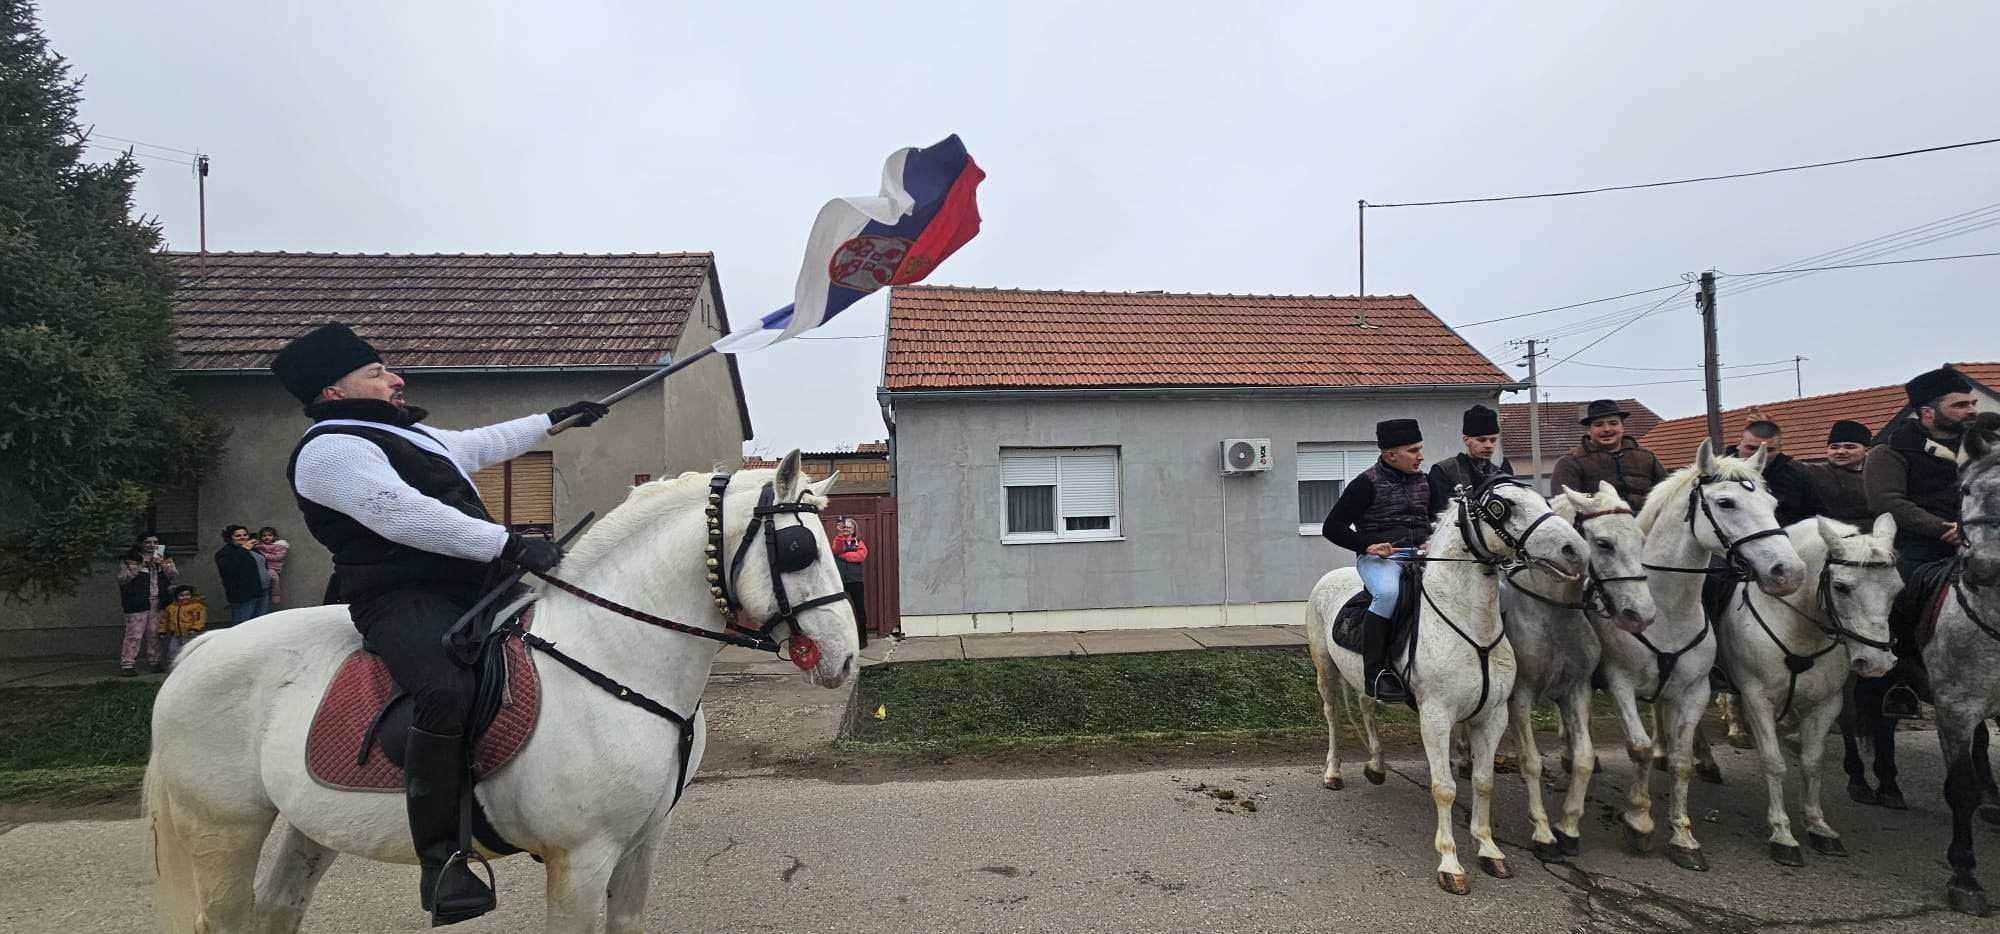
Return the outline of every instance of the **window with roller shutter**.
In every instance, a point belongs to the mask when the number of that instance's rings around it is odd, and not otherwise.
[[[1297,447],[1297,472],[1299,507],[1299,530],[1301,534],[1316,535],[1321,533],[1326,517],[1351,479],[1367,469],[1379,458],[1379,451],[1365,444],[1347,443],[1299,443]]]
[[[198,520],[199,514],[199,499],[196,484],[188,483],[153,491],[144,514],[138,518],[132,539],[135,543],[147,530],[153,532],[171,555],[188,555],[196,553],[199,540]]]
[[[1001,452],[1002,480],[1007,507],[1002,542],[1013,543],[1118,539],[1120,533],[1118,517],[1119,465],[1117,448],[1066,448],[1058,449],[1006,449]]]
[[[554,535],[555,522],[554,503],[554,472],[552,452],[539,451],[528,453],[504,463],[487,467],[475,473],[473,478],[489,514],[511,531]]]

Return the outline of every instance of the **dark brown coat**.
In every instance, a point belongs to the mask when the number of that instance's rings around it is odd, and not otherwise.
[[[1595,495],[1601,482],[1609,482],[1630,508],[1636,511],[1642,508],[1648,493],[1666,478],[1667,472],[1658,457],[1627,435],[1616,449],[1601,448],[1587,437],[1558,460],[1552,471],[1552,490],[1570,489],[1586,495]]]
[[[1813,491],[1813,497],[1819,515],[1852,524],[1865,531],[1871,528],[1880,512],[1870,506],[1864,485],[1865,474],[1860,464],[1848,469],[1829,463],[1802,465]]]

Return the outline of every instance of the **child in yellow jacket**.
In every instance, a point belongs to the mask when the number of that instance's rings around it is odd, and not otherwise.
[[[206,623],[207,609],[198,591],[190,586],[183,585],[173,588],[173,599],[161,612],[160,632],[165,641],[165,655],[170,664],[185,644],[203,631]]]

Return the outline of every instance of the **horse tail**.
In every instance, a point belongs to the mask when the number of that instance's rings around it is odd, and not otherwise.
[[[175,820],[156,750],[154,761],[149,763],[144,780],[144,812],[150,826],[154,875],[154,907],[164,929],[175,934],[194,931],[199,920],[200,907],[198,903],[192,858]]]

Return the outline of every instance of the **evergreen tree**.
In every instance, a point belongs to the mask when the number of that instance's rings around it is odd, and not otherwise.
[[[140,170],[129,153],[102,165],[83,162],[85,132],[77,120],[82,87],[63,58],[50,50],[28,0],[0,0],[0,597],[41,597],[66,593],[130,544],[151,491],[191,481],[219,451],[224,435],[217,419],[170,383],[174,356],[170,300],[175,284],[158,223],[132,214],[132,194]]]

